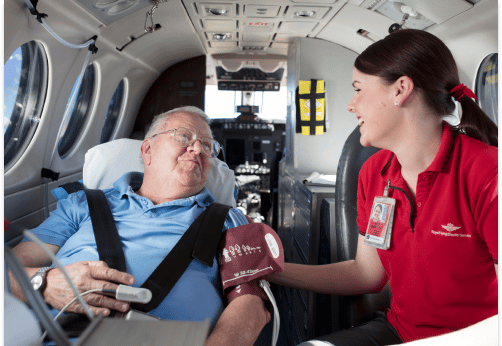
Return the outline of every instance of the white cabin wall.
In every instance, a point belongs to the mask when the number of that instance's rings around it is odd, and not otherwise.
[[[351,86],[353,65],[357,54],[350,50],[334,43],[322,40],[309,38],[302,38],[296,40],[289,54],[288,61],[288,98],[291,102],[290,112],[288,112],[287,155],[286,164],[289,170],[298,175],[308,175],[315,171],[324,174],[336,174],[339,158],[346,139],[358,124],[356,117],[347,111],[347,105],[355,92]],[[309,80],[312,79],[321,79],[325,81],[326,89],[326,110],[328,123],[327,130],[323,135],[309,136],[294,133],[296,122],[295,116],[294,94],[300,80]]]
[[[498,52],[498,0],[486,0],[476,4],[473,8],[451,19],[440,26],[434,26],[428,31],[442,39],[451,51],[456,61],[459,72],[460,81],[470,87],[474,90],[474,84],[478,68],[483,59],[489,54]]]
[[[4,175],[4,215],[8,220],[29,227],[37,226],[45,218],[44,207],[47,194],[50,209],[55,208],[55,200],[48,191],[64,183],[81,179],[84,156],[88,149],[99,143],[105,116],[112,96],[122,77],[126,79],[125,111],[120,117],[112,138],[128,137],[131,133],[138,110],[146,93],[162,71],[175,63],[205,53],[181,3],[176,1],[163,4],[155,14],[165,20],[164,29],[138,40],[121,52],[115,48],[122,45],[131,33],[144,32],[145,11],[125,18],[106,27],[77,3],[69,0],[41,1],[36,9],[49,15],[45,20],[50,27],[64,39],[72,43],[82,43],[97,34],[98,53],[91,56],[90,62],[95,64],[96,79],[93,99],[89,115],[76,142],[65,159],[61,159],[56,151],[52,164],[50,158],[55,146],[57,135],[72,88],[81,70],[87,51],[68,48],[52,37],[29,12],[23,0],[4,0],[4,63],[18,47],[32,40],[40,42],[46,51],[48,62],[48,85],[46,98],[39,125],[30,143],[21,157]],[[49,184],[49,188],[45,190],[40,172],[42,167],[49,168],[60,173],[59,181]],[[177,28],[175,35],[165,23]]]

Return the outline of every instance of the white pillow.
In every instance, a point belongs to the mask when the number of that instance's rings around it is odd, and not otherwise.
[[[114,182],[124,174],[131,171],[144,172],[143,162],[141,156],[140,149],[142,142],[141,140],[127,139],[118,139],[113,141],[98,145],[92,148],[86,153],[83,171],[83,180],[85,188],[98,189],[102,189],[111,188]],[[206,185],[217,202],[234,207],[236,206],[236,202],[234,198],[235,178],[233,170],[229,169],[226,163],[214,157]]]

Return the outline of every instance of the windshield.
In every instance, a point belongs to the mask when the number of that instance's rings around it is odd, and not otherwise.
[[[205,112],[211,119],[220,118],[235,118],[241,114],[236,112],[236,106],[242,105],[242,91],[236,91],[218,90],[217,85],[206,85],[205,94]],[[253,104],[259,107],[258,118],[266,120],[286,120],[287,105],[287,88],[281,87],[279,91],[259,92],[254,92],[254,97]]]

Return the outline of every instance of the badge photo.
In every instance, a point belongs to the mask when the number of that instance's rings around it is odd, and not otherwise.
[[[392,230],[392,225],[395,203],[395,199],[387,197],[375,197],[367,227],[365,238],[365,242],[369,245],[385,250],[389,248]]]

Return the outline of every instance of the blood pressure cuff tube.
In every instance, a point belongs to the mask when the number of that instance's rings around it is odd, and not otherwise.
[[[266,275],[282,271],[284,266],[284,254],[282,244],[276,232],[267,225],[259,223],[254,223],[225,230],[222,235],[218,250],[218,255],[220,266],[220,273],[223,286],[223,292],[229,304],[234,299],[245,294],[251,294],[256,295],[267,301],[269,300],[263,289],[259,286],[259,280]]]

